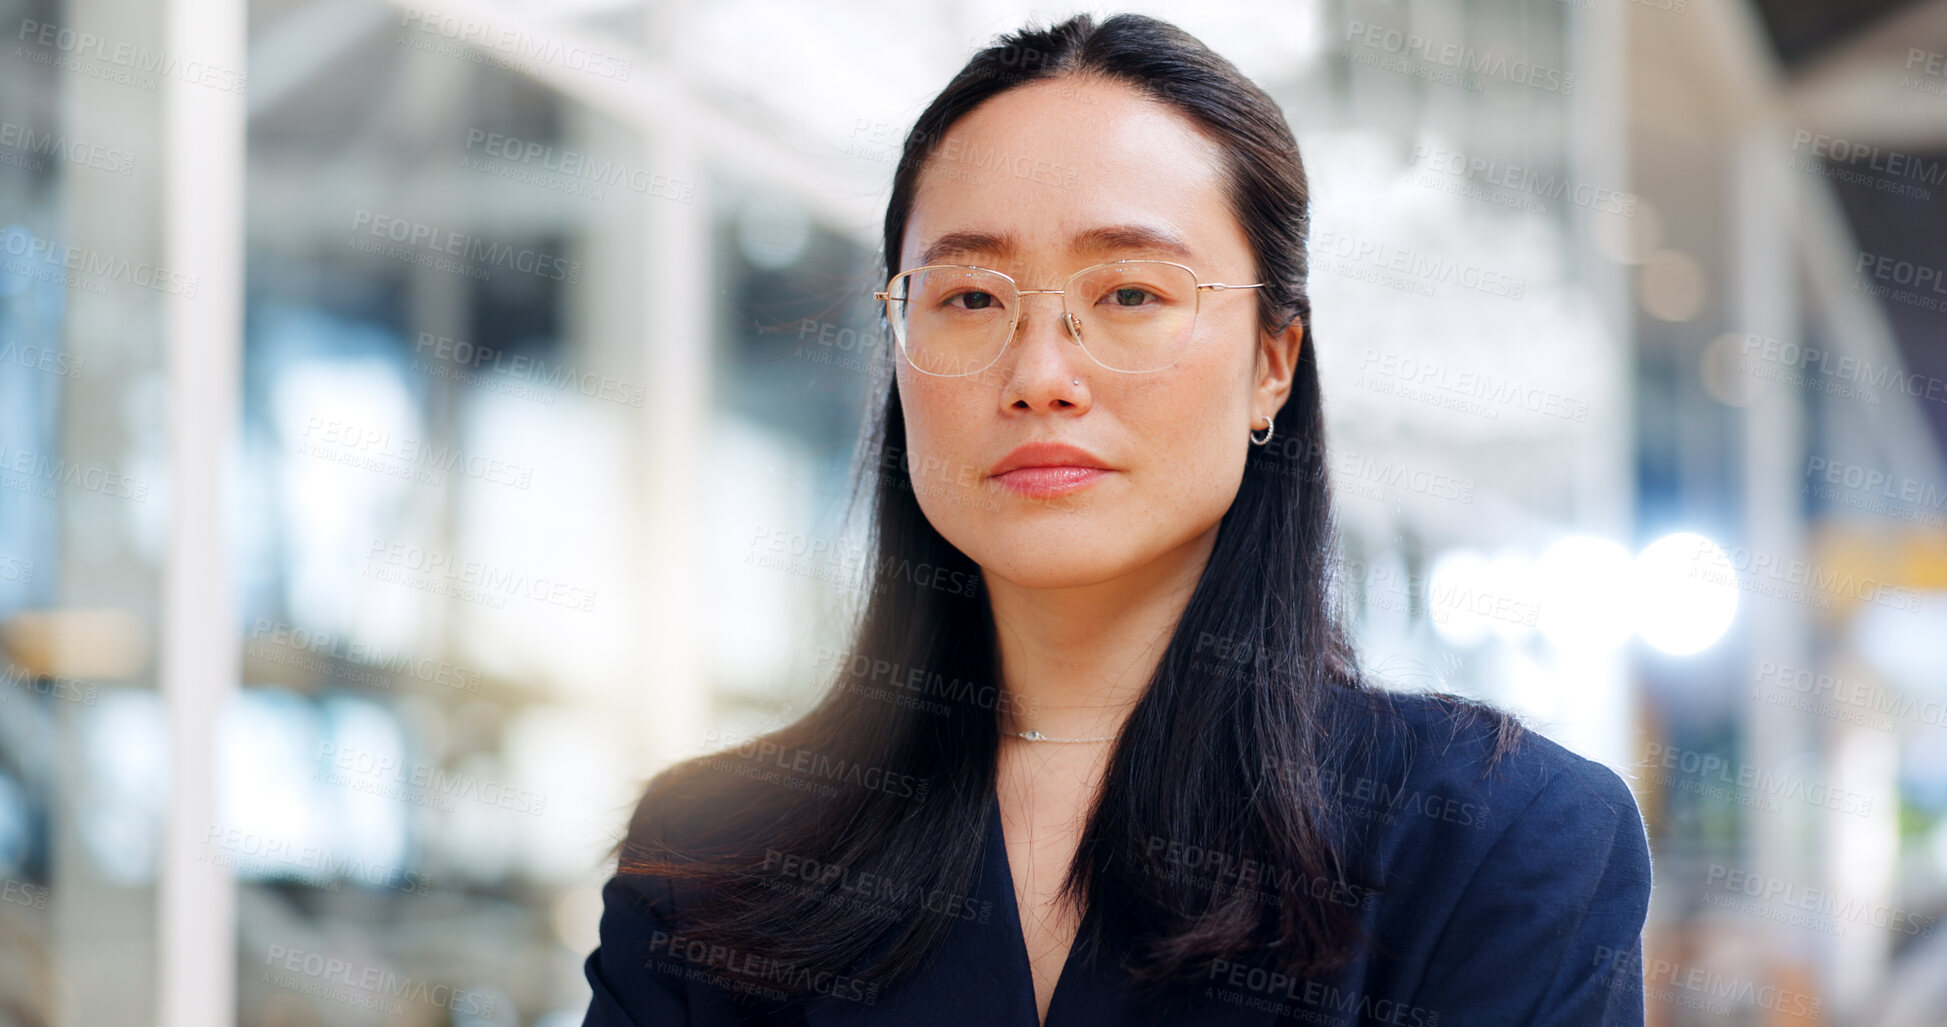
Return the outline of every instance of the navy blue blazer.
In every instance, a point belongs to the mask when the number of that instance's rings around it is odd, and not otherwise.
[[[1057,981],[1045,1027],[1176,1025],[1370,1024],[1391,1027],[1502,1027],[1515,1024],[1639,1026],[1645,1021],[1640,942],[1652,885],[1645,827],[1629,789],[1615,773],[1529,730],[1514,751],[1494,762],[1492,732],[1435,699],[1401,695],[1391,698],[1397,727],[1327,776],[1356,829],[1356,854],[1382,890],[1359,898],[1363,928],[1379,943],[1331,979],[1297,980],[1242,964],[1217,966],[1192,1007],[1161,1014],[1131,998],[1116,962],[1077,940]],[[916,974],[879,992],[837,977],[815,998],[782,1002],[740,992],[698,964],[670,924],[683,907],[667,879],[615,875],[604,886],[599,945],[583,967],[593,993],[583,1027],[958,1025],[1037,1027],[1037,1012],[996,800],[989,798],[984,851],[975,887],[942,946]]]

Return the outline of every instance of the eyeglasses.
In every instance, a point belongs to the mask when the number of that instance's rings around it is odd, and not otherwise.
[[[1199,283],[1192,269],[1169,261],[1120,260],[1085,268],[1070,277],[1062,289],[1023,290],[1003,272],[967,265],[928,265],[901,272],[873,297],[886,303],[887,316],[903,355],[917,371],[953,378],[981,372],[997,361],[1021,323],[1023,296],[1045,294],[1062,296],[1062,324],[1085,353],[1108,370],[1143,374],[1172,366],[1192,338],[1202,292],[1261,288],[1264,284]]]

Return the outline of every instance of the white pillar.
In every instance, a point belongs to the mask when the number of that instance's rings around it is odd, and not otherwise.
[[[673,112],[644,142],[646,165],[676,181],[697,185],[691,202],[655,201],[641,203],[647,254],[641,271],[643,373],[648,390],[642,423],[648,467],[644,479],[644,581],[646,618],[641,682],[642,734],[651,761],[658,767],[701,748],[710,705],[706,645],[712,634],[705,627],[703,517],[707,485],[702,458],[711,416],[711,200],[696,127],[687,112]],[[675,62],[681,58],[666,42],[678,38],[685,5],[668,2],[645,19],[647,51],[656,62]]]
[[[1801,336],[1795,257],[1800,243],[1792,215],[1794,192],[1780,174],[1788,161],[1775,142],[1790,135],[1762,115],[1746,125],[1730,149],[1728,192],[1735,204],[1729,228],[1734,279],[1731,313],[1736,330],[1795,343]],[[1802,392],[1777,381],[1758,381],[1743,416],[1744,546],[1752,553],[1780,558],[1806,552],[1807,544],[1800,491],[1806,428]],[[1807,607],[1756,591],[1742,591],[1737,599],[1748,663],[1736,686],[1745,697],[1743,721],[1744,763],[1775,775],[1810,766],[1816,739],[1804,713],[1765,700],[1753,688],[1761,660],[1794,667],[1810,667],[1812,627]],[[1785,801],[1776,812],[1756,807],[1746,810],[1750,853],[1746,870],[1766,880],[1808,886],[1813,879],[1804,840],[1814,829],[1806,803]],[[1819,934],[1806,930],[1760,930],[1756,934],[1767,948],[1759,961],[1777,975],[1764,983],[1792,987],[1825,961]]]
[[[239,431],[244,173],[246,114],[244,92],[219,88],[222,78],[201,78],[200,68],[243,73],[246,61],[246,7],[243,0],[173,0],[166,7],[165,52],[180,63],[164,88],[164,236],[167,267],[196,277],[196,294],[169,296],[165,317],[170,463],[169,526],[161,621],[161,689],[166,703],[171,743],[170,785],[162,854],[157,945],[160,964],[159,1020],[162,1027],[213,1027],[235,1023],[236,890],[228,870],[197,858],[203,837],[216,816],[218,726],[223,709],[237,691],[240,660],[233,578],[226,556],[234,465]]]

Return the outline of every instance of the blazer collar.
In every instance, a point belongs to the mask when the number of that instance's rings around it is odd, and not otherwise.
[[[986,916],[957,920],[934,956],[911,977],[878,994],[872,1004],[840,998],[821,998],[805,1004],[805,1027],[864,1027],[897,1023],[916,1027],[978,1024],[982,1027],[1038,1027],[1031,973],[1008,862],[997,797],[990,795],[982,854],[970,906]],[[1090,954],[1079,941],[1070,953],[1050,1005],[1046,1027],[1125,1027],[1136,1023],[1161,1027],[1266,1027],[1276,1021],[1280,996],[1215,982],[1194,1005],[1163,1021],[1133,1003],[1126,993],[1127,977],[1110,954]]]

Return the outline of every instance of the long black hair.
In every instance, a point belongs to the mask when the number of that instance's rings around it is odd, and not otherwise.
[[[1254,448],[1203,573],[1142,697],[1126,720],[1063,887],[1084,912],[1077,944],[1114,945],[1138,989],[1155,997],[1205,978],[1213,959],[1268,961],[1293,974],[1314,974],[1343,964],[1361,943],[1344,831],[1327,786],[1327,759],[1351,741],[1334,732],[1333,704],[1368,694],[1332,599],[1337,556],[1307,279],[1308,185],[1294,136],[1274,100],[1195,38],[1165,21],[1124,13],[1099,22],[1083,14],[1048,28],[1025,28],[978,52],[916,119],[898,164],[884,222],[885,273],[894,274],[920,176],[949,127],[986,100],[1028,81],[1089,76],[1127,85],[1184,116],[1221,145],[1228,202],[1255,255],[1259,327],[1272,336],[1297,321],[1307,330],[1271,444]],[[854,509],[869,509],[867,574],[851,649],[832,661],[830,692],[800,720],[727,752],[676,765],[649,783],[618,868],[686,881],[705,896],[680,926],[685,939],[813,972],[768,982],[784,991],[827,970],[892,983],[920,965],[957,914],[937,897],[971,893],[996,782],[1000,708],[1011,700],[1001,686],[993,626],[977,567],[923,516],[908,467],[901,399],[891,378],[862,438]],[[1224,887],[1185,869],[1184,852],[1210,866],[1266,868],[1243,887]],[[883,882],[859,903],[860,880]]]

